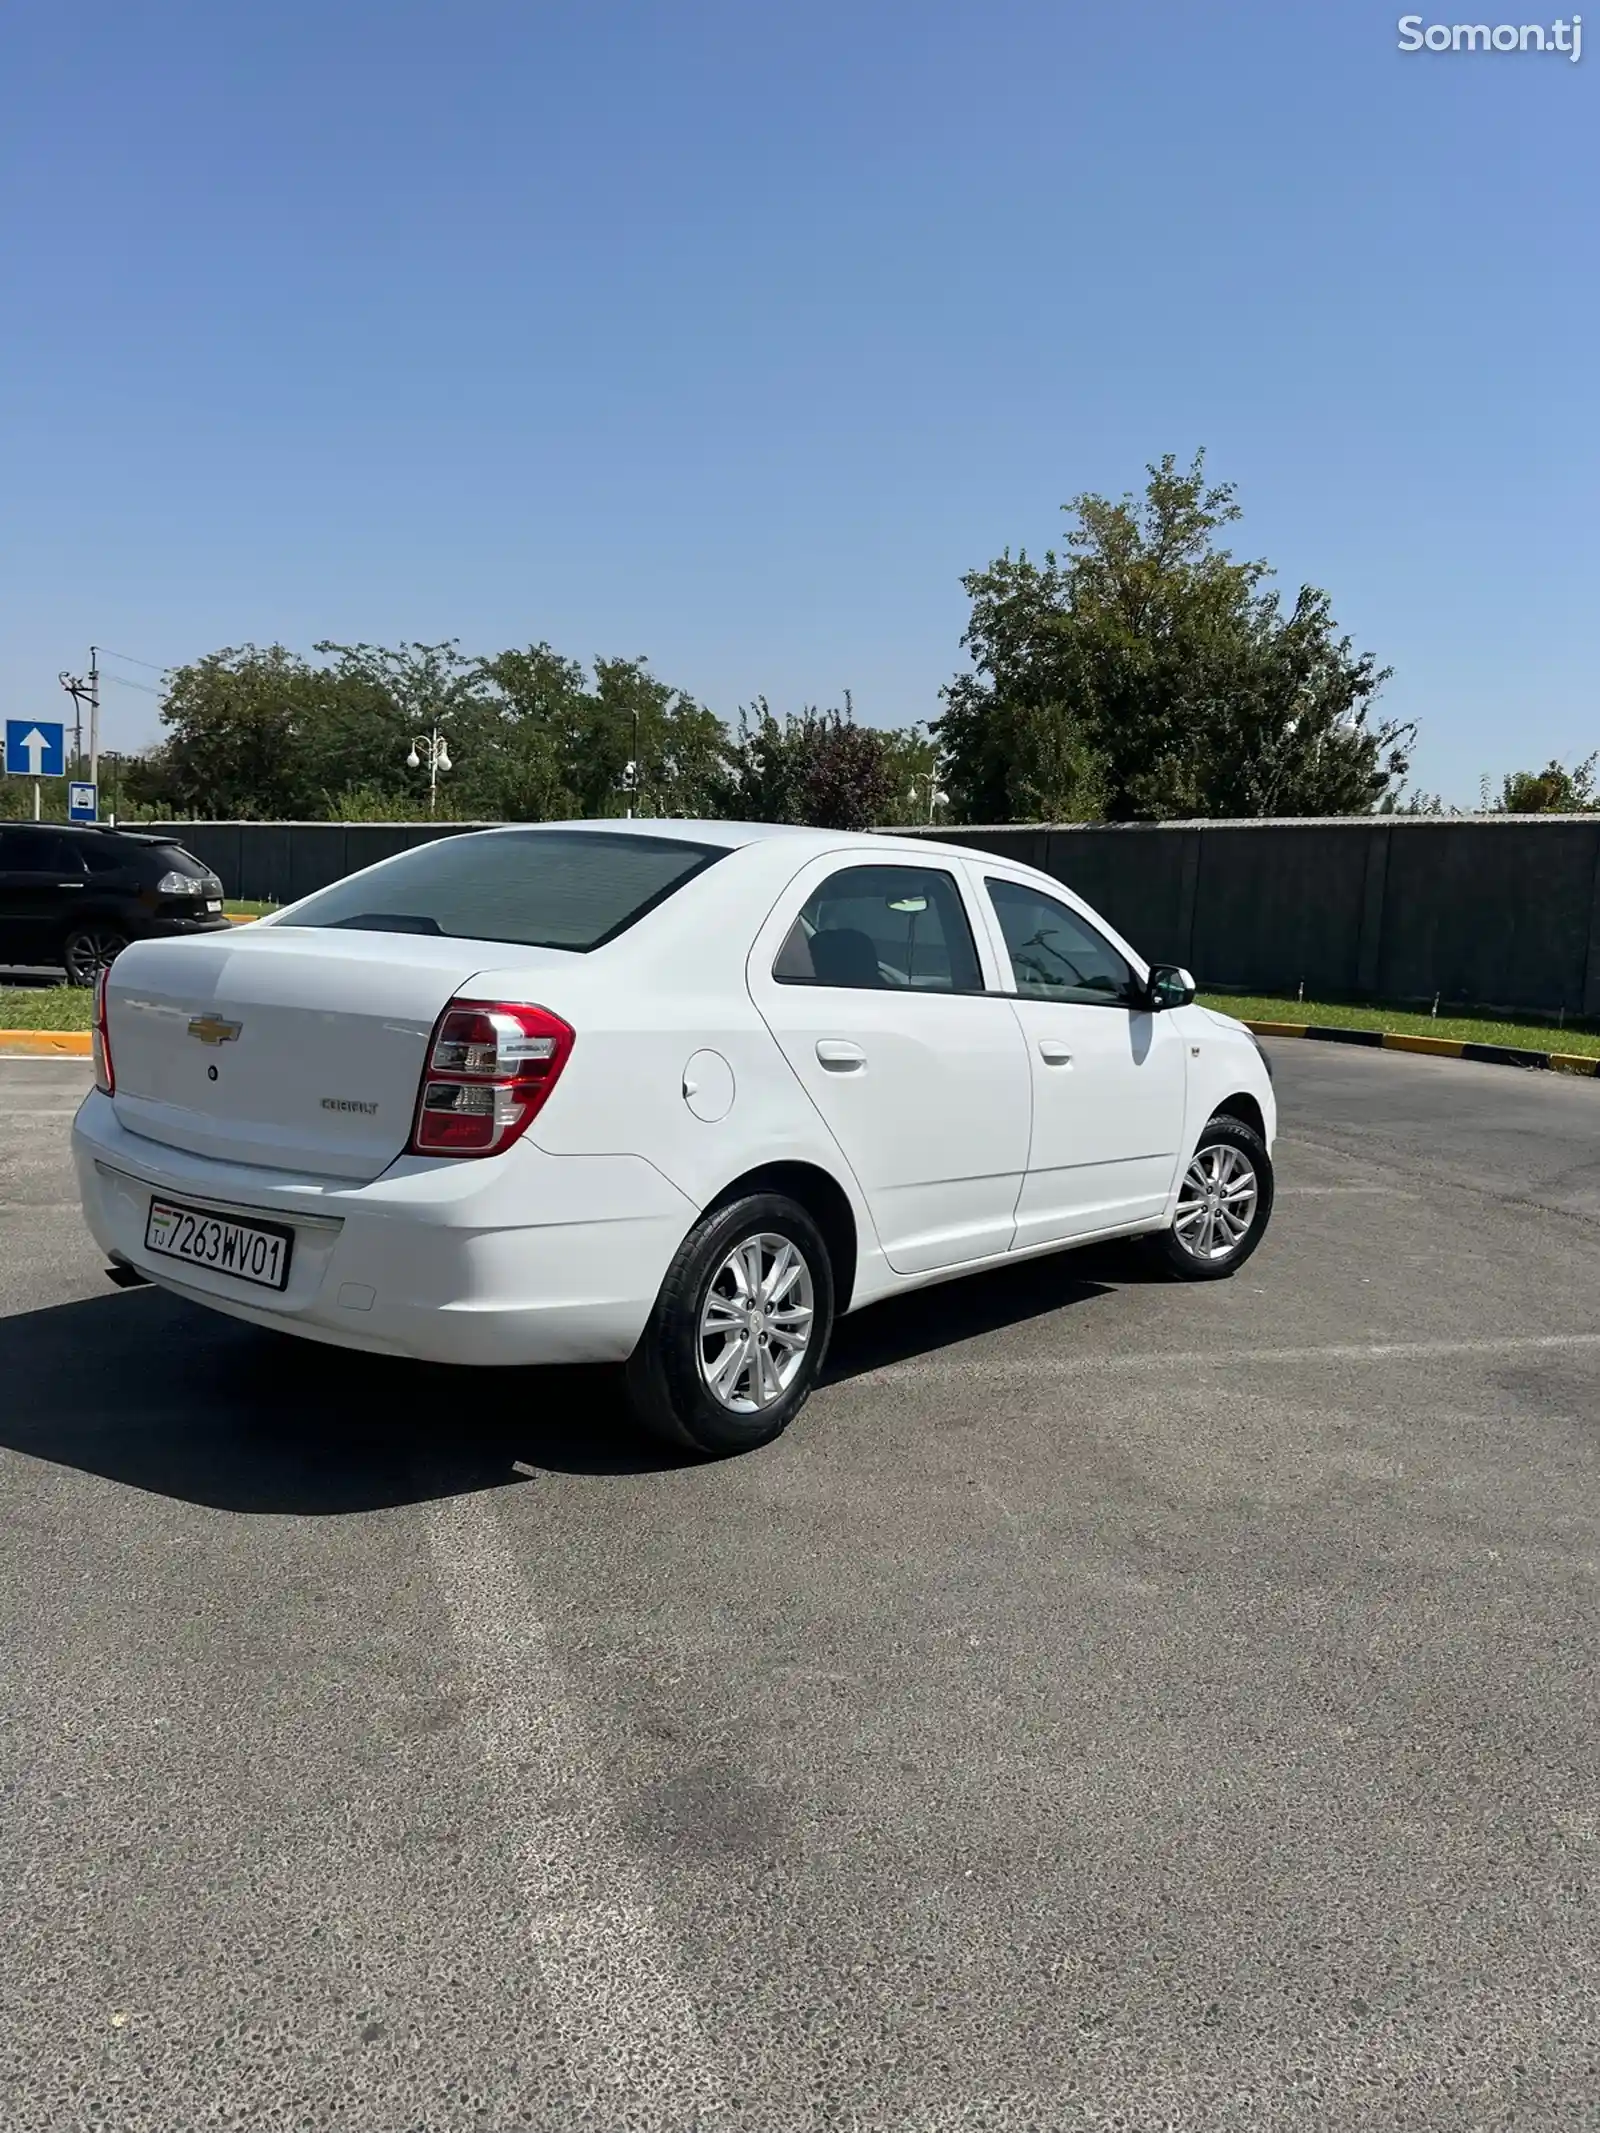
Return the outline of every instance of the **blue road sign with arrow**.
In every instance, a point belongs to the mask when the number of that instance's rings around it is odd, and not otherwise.
[[[5,769],[8,774],[37,777],[63,777],[65,772],[64,723],[12,718],[5,721]]]

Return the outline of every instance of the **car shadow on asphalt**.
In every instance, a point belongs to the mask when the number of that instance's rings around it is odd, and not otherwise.
[[[694,1463],[643,1439],[629,1419],[617,1373],[596,1368],[468,1371],[372,1356],[273,1335],[192,1306],[155,1288],[119,1291],[0,1319],[0,1448],[230,1513],[336,1516],[518,1484],[537,1471],[607,1475],[667,1471]],[[879,1304],[839,1324],[823,1379],[830,1384],[1068,1308],[1148,1275],[1135,1254],[1110,1247],[1075,1257],[1037,1260]]]

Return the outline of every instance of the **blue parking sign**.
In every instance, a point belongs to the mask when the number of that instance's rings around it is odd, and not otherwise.
[[[78,823],[95,823],[97,819],[97,786],[91,782],[71,781],[68,786],[68,821]]]
[[[65,773],[64,727],[63,723],[10,717],[5,722],[5,769],[8,774],[37,777],[62,777]]]

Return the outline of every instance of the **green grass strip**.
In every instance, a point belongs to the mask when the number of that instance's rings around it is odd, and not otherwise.
[[[1246,997],[1208,993],[1201,996],[1206,1005],[1245,1021],[1271,1021],[1376,1030],[1533,1050],[1538,1052],[1600,1056],[1600,1032],[1542,1023],[1533,1024],[1487,1016],[1432,1015],[1379,1007],[1359,1007],[1280,997]]]
[[[63,984],[51,987],[25,987],[0,984],[0,1029],[30,1029],[60,1031],[87,1031],[92,1028],[93,988],[76,988]]]

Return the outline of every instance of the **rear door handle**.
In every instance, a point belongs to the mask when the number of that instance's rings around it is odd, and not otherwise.
[[[1069,1046],[1059,1040],[1041,1039],[1038,1044],[1039,1056],[1049,1066],[1070,1066],[1072,1062],[1072,1053]]]
[[[818,1040],[815,1049],[817,1058],[824,1068],[836,1073],[850,1073],[864,1070],[867,1064],[866,1053],[854,1043],[838,1040]]]

